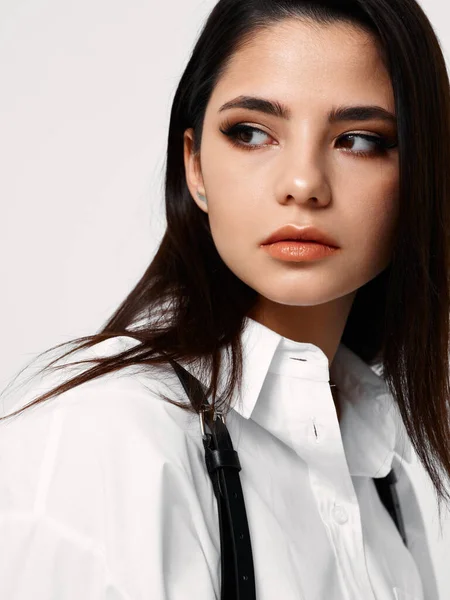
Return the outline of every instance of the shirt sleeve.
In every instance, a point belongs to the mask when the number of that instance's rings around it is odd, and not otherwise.
[[[10,421],[0,422],[0,599],[11,600],[135,600],[139,599],[172,600],[214,600],[219,594],[220,551],[217,536],[218,526],[216,501],[199,449],[186,434],[186,413],[161,401],[137,383],[123,378],[76,388]]]
[[[107,569],[103,555],[96,549],[81,539],[77,539],[77,534],[46,518],[33,515],[11,514],[0,517],[0,598],[12,600],[29,600],[33,598],[41,600],[124,600],[128,598],[116,585]]]

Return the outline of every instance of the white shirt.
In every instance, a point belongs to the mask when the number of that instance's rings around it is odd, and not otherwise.
[[[76,387],[0,425],[0,599],[15,600],[216,600],[220,599],[220,539],[216,498],[205,465],[199,417],[161,400],[156,392],[187,402],[181,383],[170,366],[152,367],[145,373],[131,367]],[[244,351],[242,395],[236,395],[226,423],[242,467],[240,474],[252,543],[257,600],[438,600],[437,588],[421,515],[413,489],[401,461],[411,462],[411,445],[383,380],[365,363],[341,343],[330,368],[327,357],[317,346],[287,339],[249,318],[242,336]],[[371,478],[385,476],[394,465],[398,479],[397,487],[410,548],[405,547],[393,521],[381,503]],[[114,353],[138,342],[123,336],[100,344],[93,350],[79,352],[69,360]],[[50,388],[51,379],[7,409],[8,414]],[[329,385],[330,375],[339,387],[342,416],[339,424]],[[182,365],[195,375],[196,364]],[[229,354],[224,353],[224,375]]]

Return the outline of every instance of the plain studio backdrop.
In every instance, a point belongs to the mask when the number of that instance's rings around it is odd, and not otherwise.
[[[0,390],[38,353],[58,343],[97,331],[137,282],[153,256],[164,231],[163,173],[170,107],[175,88],[205,18],[217,1],[213,0],[174,0],[162,3],[143,0],[0,0],[0,225],[0,274],[2,285],[0,308],[2,324]],[[450,597],[450,513],[445,513],[443,535],[439,534],[435,497],[428,478],[417,459],[410,465],[405,465],[413,480],[425,518],[442,600]],[[448,62],[450,43],[449,21],[450,9],[442,0],[422,0],[421,4],[434,26]]]

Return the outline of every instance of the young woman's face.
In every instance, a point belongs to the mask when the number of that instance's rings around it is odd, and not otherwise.
[[[192,130],[185,131],[185,162],[188,187],[199,208],[208,213],[212,236],[221,258],[238,277],[265,298],[273,302],[294,306],[312,306],[350,295],[378,274],[389,264],[394,242],[398,208],[398,158],[394,98],[391,83],[374,41],[368,34],[351,25],[339,23],[327,26],[289,20],[257,34],[250,45],[235,54],[229,68],[218,82],[207,106],[201,143],[200,166],[191,153]],[[330,255],[306,261],[287,261],[271,255],[260,246],[268,236],[285,224],[315,227],[333,238],[339,248]],[[251,96],[283,104],[289,111],[289,118],[249,108],[220,108],[241,96]],[[329,114],[342,107],[370,106],[384,109],[376,113],[329,120]],[[223,132],[238,124],[245,124],[245,128],[235,129],[235,140]],[[207,197],[207,205],[197,195],[197,191]]]

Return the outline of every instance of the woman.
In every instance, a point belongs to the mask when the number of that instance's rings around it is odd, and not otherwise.
[[[205,466],[198,401],[187,396],[173,368],[175,361],[202,382],[212,408],[226,412],[226,423],[242,467],[240,474],[251,538],[257,599],[436,599],[437,590],[418,505],[401,460],[410,461],[413,446],[442,500],[449,499],[445,487],[450,470],[448,415],[449,199],[446,168],[450,160],[449,83],[440,46],[427,18],[414,0],[295,1],[291,0],[220,0],[207,20],[176,91],[170,119],[166,182],[167,229],[154,259],[141,280],[99,334],[73,341],[74,348],[47,365],[44,394],[23,394],[1,422],[0,449],[0,597],[11,599],[211,599],[220,597],[220,544],[216,498]],[[407,546],[377,494],[375,482],[393,469],[396,474],[408,541]],[[64,373],[62,384],[49,374]],[[93,363],[74,375],[71,369]]]

